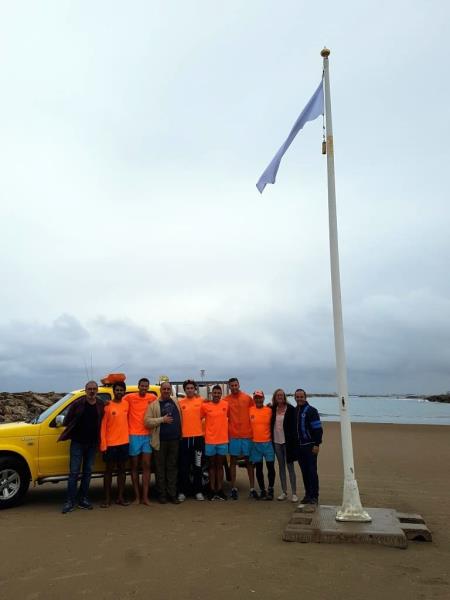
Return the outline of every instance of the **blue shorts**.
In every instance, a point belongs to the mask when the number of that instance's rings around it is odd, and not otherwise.
[[[228,453],[228,445],[227,443],[225,444],[205,444],[205,455],[209,457],[217,455],[222,456],[226,456]]]
[[[263,462],[263,458],[265,458],[266,462],[274,462],[275,458],[274,450],[272,442],[252,442],[252,445],[250,453],[250,462],[255,463]]]
[[[252,441],[247,438],[231,438],[229,444],[229,451],[231,456],[240,457],[248,457],[250,453]]]
[[[151,440],[151,436],[147,434],[142,435],[129,435],[129,456],[133,456],[132,457],[140,455],[141,453],[145,453],[149,454],[152,453]]]

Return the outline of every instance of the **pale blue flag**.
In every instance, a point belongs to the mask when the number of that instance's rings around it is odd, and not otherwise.
[[[324,102],[323,79],[298,118],[287,138],[261,176],[256,185],[261,194],[264,190],[265,186],[269,183],[274,185],[281,160],[298,133],[308,121],[312,121],[324,113]]]

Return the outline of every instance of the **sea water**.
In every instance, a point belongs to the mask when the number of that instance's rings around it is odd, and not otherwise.
[[[430,402],[423,398],[407,398],[399,396],[379,397],[349,396],[349,410],[352,422],[385,423],[410,424],[445,425],[450,425],[450,403]],[[318,409],[323,421],[339,421],[339,406],[337,397],[312,397],[307,400]],[[292,398],[288,399],[292,402]]]

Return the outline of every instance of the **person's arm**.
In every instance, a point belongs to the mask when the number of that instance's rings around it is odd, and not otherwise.
[[[102,419],[105,411],[105,407],[109,402],[110,401],[103,402],[102,400],[98,399],[96,401],[98,412],[100,419]]]
[[[174,398],[174,402],[177,408],[180,418],[180,426],[182,429],[183,417],[181,407],[177,398]]]
[[[155,404],[153,403],[148,406],[144,419],[144,424],[148,429],[152,429],[159,426],[163,423],[171,423],[174,419],[169,415],[164,415],[163,417],[159,416],[159,417],[155,415],[156,409],[154,408]]]
[[[64,419],[63,425],[65,428],[73,423],[76,419],[78,402],[76,401],[70,405],[67,413]]]
[[[320,445],[322,442],[323,432],[322,425],[318,411],[315,408],[311,407],[309,411],[309,427],[311,436],[314,443],[313,450],[314,455],[319,453]]]
[[[298,443],[297,433],[297,429],[296,416],[297,418],[296,409],[292,405],[288,404],[286,410],[283,421],[283,430],[285,435],[286,443],[290,442],[294,443]]]
[[[109,412],[105,411],[101,422],[100,439],[100,450],[101,452],[105,452],[107,448],[107,442],[106,438],[107,424],[108,413]]]

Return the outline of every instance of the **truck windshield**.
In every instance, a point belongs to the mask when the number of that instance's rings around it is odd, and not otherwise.
[[[68,393],[55,403],[42,412],[39,416],[33,419],[32,423],[40,424],[41,423],[56,410],[74,395],[73,393]]]

